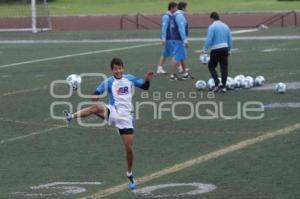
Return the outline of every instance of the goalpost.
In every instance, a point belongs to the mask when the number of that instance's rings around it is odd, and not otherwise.
[[[0,32],[28,31],[35,33],[42,31],[48,31],[52,29],[47,0],[0,0]]]

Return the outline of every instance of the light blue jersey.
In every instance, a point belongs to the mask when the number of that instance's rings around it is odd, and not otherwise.
[[[187,43],[188,31],[188,22],[185,15],[184,11],[180,10],[179,10],[174,13],[175,25],[180,37],[180,40],[184,42],[185,43]]]
[[[232,47],[232,38],[230,29],[227,25],[222,22],[218,20],[216,21],[215,21],[208,27],[208,31],[207,35],[203,49],[204,52],[211,48],[212,50],[215,49],[223,48],[227,47],[230,50]]]
[[[170,35],[171,39],[170,40],[172,47],[172,59],[175,61],[184,61],[187,57],[187,53],[186,49],[184,45],[188,43],[188,38],[187,40],[188,34],[188,23],[184,13],[184,11],[179,10],[174,13],[174,14],[171,21],[170,22]]]
[[[170,20],[172,16],[172,13],[169,11],[167,11],[162,17],[162,23],[161,36],[161,40],[165,41],[169,39],[170,29]]]
[[[161,39],[163,41],[165,41],[165,44],[160,56],[167,57],[171,56],[172,52],[172,47],[169,41],[170,39],[170,20],[171,20],[173,15],[172,14],[170,11],[167,11],[162,17],[162,22]]]
[[[109,100],[109,105],[113,106],[117,109],[118,113],[126,115],[127,114],[131,113],[133,110],[132,102],[133,90],[133,86],[141,88],[145,81],[144,79],[141,79],[133,75],[129,74],[125,74],[121,79],[116,79],[116,78],[112,76],[108,78],[101,83],[99,85],[96,90],[99,94],[103,94],[104,92],[108,92]]]

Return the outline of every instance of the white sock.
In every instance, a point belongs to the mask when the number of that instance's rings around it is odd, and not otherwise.
[[[132,174],[134,173],[130,172],[127,171],[126,173],[127,177],[134,175]]]

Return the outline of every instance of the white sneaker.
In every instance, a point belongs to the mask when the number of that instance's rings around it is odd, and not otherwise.
[[[159,74],[166,74],[167,73],[163,68],[162,66],[158,66],[157,69],[156,73]]]
[[[177,81],[179,79],[176,74],[172,74],[171,76],[170,74],[169,80],[172,81]]]

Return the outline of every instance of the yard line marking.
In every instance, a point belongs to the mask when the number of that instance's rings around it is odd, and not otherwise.
[[[146,42],[158,42],[161,40],[158,38],[135,38],[131,39],[93,39],[73,40],[0,40],[0,44],[64,44],[88,43],[127,43]]]
[[[49,132],[55,130],[66,127],[65,125],[63,126],[58,126],[45,129],[38,131],[32,132],[32,133],[21,136],[16,137],[2,140],[1,139],[0,144],[2,144],[6,143],[11,142],[22,139],[36,135],[37,135]]]
[[[16,66],[24,65],[34,63],[38,63],[48,61],[57,60],[62,59],[75,57],[79,56],[90,55],[95,54],[112,52],[117,51],[132,49],[137,48],[151,46],[157,45],[160,43],[153,43],[149,44],[145,44],[130,46],[117,48],[101,50],[96,51],[92,51],[80,53],[71,54],[67,55],[46,58],[33,60],[22,62],[15,63],[3,65],[0,65],[0,68],[6,68]]]
[[[34,189],[38,189],[47,188],[59,185],[100,185],[103,183],[101,182],[52,182],[54,183],[50,183],[37,186],[32,186],[29,188]]]
[[[136,179],[139,185],[164,176],[175,173],[195,165],[203,163],[210,160],[215,159],[222,156],[235,151],[240,150],[253,145],[278,136],[283,135],[290,134],[296,130],[300,129],[300,123],[293,124],[294,125],[274,131],[275,132],[269,131],[262,135],[239,142],[209,153],[192,159],[181,163],[176,164],[172,166]],[[108,188],[86,197],[80,199],[92,199],[103,198],[116,193],[123,191],[127,189],[127,183],[124,183]]]
[[[4,118],[0,117],[0,122],[8,122],[18,124],[29,125],[33,126],[31,125],[46,127],[61,127],[75,129],[96,129],[98,130],[102,128],[96,127],[98,128],[94,127],[90,127],[74,126],[68,126],[60,124],[47,124],[32,122],[23,121],[19,120],[15,120],[7,118]],[[52,118],[49,119],[53,120]]]
[[[87,39],[85,40],[5,40],[7,41],[0,40],[0,44],[66,44],[87,43],[130,43],[145,42],[149,43],[150,42],[158,42],[161,40],[158,38],[137,38],[133,39],[120,39],[92,40]],[[234,35],[233,40],[299,40],[300,36],[296,35],[289,35],[285,36],[279,35],[281,36],[249,36],[245,37],[235,36]],[[203,37],[191,37],[190,36],[189,41],[203,41],[206,39]],[[254,30],[250,31],[251,30],[242,30],[240,31],[232,31],[232,34],[239,34],[251,32],[254,32]]]
[[[258,28],[255,28],[251,29],[241,30],[231,31],[232,34],[241,34],[245,33],[254,32],[262,30],[263,29]]]
[[[13,95],[28,93],[34,92],[46,89],[49,89],[50,87],[46,85],[45,86],[33,88],[18,90],[6,93],[1,94],[0,97],[5,97]],[[91,83],[91,80],[88,80],[84,82],[87,84]]]
[[[41,123],[33,122],[29,122],[25,121],[15,120],[7,118],[4,118],[0,117],[0,121],[3,122],[8,122],[17,124],[30,125],[40,126],[44,126],[51,127],[49,126],[55,127],[60,126],[62,125],[49,125]]]
[[[42,86],[44,87],[40,87],[25,89],[19,90],[6,93],[1,94],[0,97],[4,97],[12,95],[27,93],[33,92],[49,88],[48,86]]]

